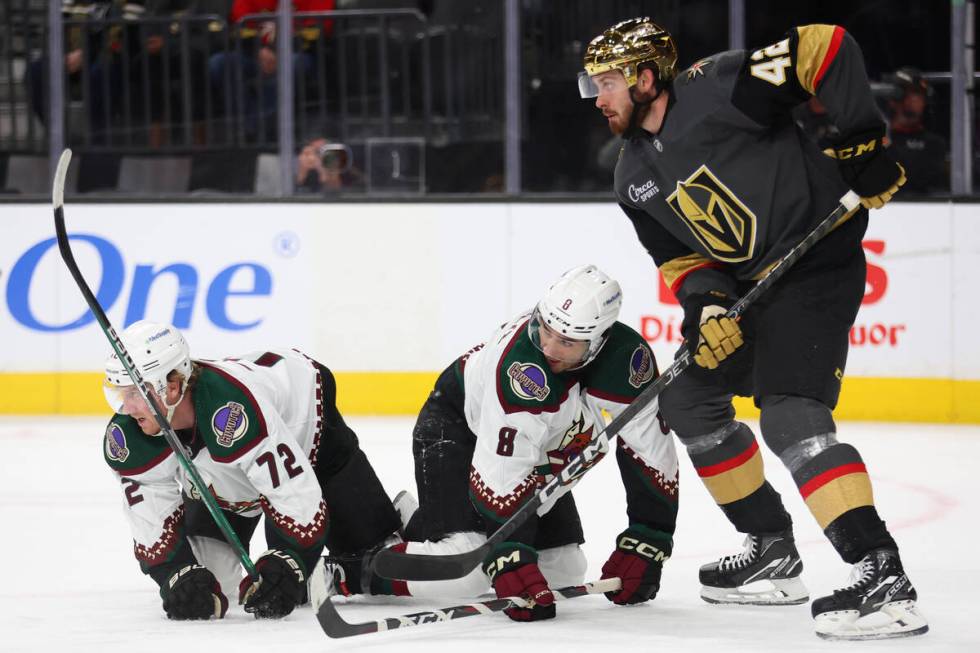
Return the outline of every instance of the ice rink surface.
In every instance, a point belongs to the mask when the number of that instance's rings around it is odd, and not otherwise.
[[[809,605],[773,608],[712,606],[698,598],[697,567],[713,558],[741,550],[741,540],[714,505],[685,456],[681,456],[681,507],[673,557],[665,566],[661,591],[653,603],[620,608],[595,595],[561,603],[555,621],[516,625],[502,615],[479,616],[446,623],[336,640],[325,637],[307,606],[280,622],[257,621],[232,602],[227,618],[218,622],[177,623],[165,619],[154,583],[139,572],[124,516],[121,490],[102,459],[101,439],[106,420],[95,418],[0,418],[0,524],[0,651],[183,653],[198,651],[311,653],[315,651],[395,649],[403,653],[443,651],[506,653],[513,651],[607,651],[792,653],[846,651],[980,651],[980,534],[976,470],[980,462],[980,427],[843,423],[839,428],[841,440],[857,445],[871,473],[878,507],[900,545],[904,562],[932,631],[923,637],[879,642],[823,642],[813,634]],[[609,456],[578,485],[575,494],[585,528],[591,580],[612,550],[614,536],[625,527],[624,499],[614,459]],[[845,584],[850,568],[841,563],[807,511],[786,470],[766,451],[767,476],[782,494],[796,525],[796,534],[805,565],[803,576],[813,599]],[[355,418],[349,419],[390,494],[414,486],[410,448],[411,418]],[[369,600],[338,605],[343,618],[354,622],[457,604],[409,599]],[[265,549],[260,533],[250,549],[254,558]]]

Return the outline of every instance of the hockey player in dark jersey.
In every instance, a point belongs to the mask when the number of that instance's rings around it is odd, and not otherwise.
[[[838,399],[848,346],[848,333],[863,298],[866,268],[861,242],[871,209],[883,206],[905,181],[904,172],[884,147],[885,127],[876,109],[858,45],[844,29],[830,25],[798,26],[777,42],[757,50],[722,52],[676,73],[677,50],[671,35],[645,17],[616,24],[588,44],[579,83],[583,97],[591,97],[623,142],[615,173],[615,193],[641,240],[684,309],[683,333],[695,363],[661,394],[661,410],[685,447],[711,495],[738,531],[747,534],[745,551],[701,567],[702,598],[715,603],[796,604],[808,600],[788,513],[765,477],[756,440],[749,427],[734,420],[733,394],[752,396],[760,409],[762,438],[789,470],[811,512],[843,560],[854,565],[854,583],[812,603],[817,632],[822,637],[856,639],[894,637],[924,633],[928,626],[915,607],[916,593],[903,570],[897,546],[877,512],[865,463],[853,446],[838,441],[832,413]],[[831,211],[850,187],[864,205],[847,216],[736,322],[722,316],[727,308]],[[825,155],[792,123],[791,110],[815,94],[841,133],[832,157]]]
[[[330,370],[296,350],[262,351],[217,361],[193,361],[183,335],[171,325],[141,321],[128,326],[121,337],[152,393],[159,399],[178,438],[184,443],[207,489],[194,487],[162,435],[160,426],[114,353],[106,362],[105,394],[115,412],[104,437],[104,458],[121,482],[126,514],[134,540],[134,552],[142,570],[158,584],[167,617],[176,620],[222,618],[228,607],[226,595],[237,590],[243,609],[258,618],[281,618],[306,600],[306,579],[324,547],[337,554],[357,552],[396,533],[399,523],[396,512],[359,445],[355,433],[346,425],[335,404],[336,386]],[[201,490],[212,493],[245,548],[263,514],[267,551],[255,561],[259,582],[243,576],[238,555],[224,539],[199,497]]]
[[[419,505],[404,529],[407,542],[396,546],[409,553],[453,554],[477,548],[575,455],[605,426],[603,412],[615,419],[658,374],[653,354],[640,335],[617,320],[622,298],[619,284],[592,265],[567,271],[533,309],[497,327],[487,341],[458,358],[441,374],[420,413],[412,437]],[[484,564],[462,579],[449,581],[400,582],[364,577],[363,559],[328,558],[342,593],[475,596],[493,587],[499,597],[522,596],[532,601],[530,607],[505,610],[511,619],[524,622],[555,617],[554,597],[550,589],[583,583],[586,561],[579,545],[585,540],[572,494],[564,494],[541,516],[534,516],[491,552]],[[602,578],[621,577],[623,588],[606,596],[616,604],[633,604],[653,599],[659,589],[662,564],[671,554],[677,504],[677,462],[673,441],[653,401],[620,431],[616,455],[626,492],[628,527],[615,538],[614,550],[602,569]]]

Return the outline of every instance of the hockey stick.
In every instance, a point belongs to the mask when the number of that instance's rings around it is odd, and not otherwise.
[[[405,580],[444,580],[462,577],[482,562],[492,548],[501,543],[541,506],[561,492],[567,492],[589,468],[623,427],[641,411],[692,363],[690,352],[685,348],[672,364],[627,407],[553,478],[549,481],[490,536],[485,543],[472,551],[450,555],[412,554],[385,549],[378,552],[369,563],[370,571],[386,578]],[[857,207],[860,199],[852,190],[840,199],[838,206],[776,264],[741,298],[725,313],[730,318],[739,319],[746,309],[771,286],[845,215]]]
[[[377,620],[358,623],[351,623],[343,620],[332,601],[332,583],[328,582],[325,567],[321,560],[316,568],[310,584],[314,611],[321,628],[330,638],[340,638],[450,621],[467,617],[496,613],[515,607],[526,607],[527,601],[520,597],[501,598],[453,606],[434,610],[382,618]],[[552,591],[557,600],[566,600],[592,594],[614,591],[621,589],[620,578],[611,578]]]
[[[129,354],[82,275],[73,256],[64,222],[64,185],[71,157],[71,149],[65,149],[60,157],[53,182],[52,197],[58,246],[63,259],[89,307],[141,396],[152,410],[166,440],[193,484],[198,490],[202,500],[225,538],[238,555],[245,569],[254,581],[260,578],[248,554],[197,471],[184,447],[177,437],[157,402],[148,394],[144,380]]]

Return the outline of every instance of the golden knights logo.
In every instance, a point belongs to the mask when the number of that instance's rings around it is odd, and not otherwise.
[[[557,448],[547,452],[548,464],[544,472],[551,475],[558,475],[572,458],[583,451],[593,438],[594,430],[594,424],[586,420],[585,412],[580,412],[578,417],[565,432]],[[583,466],[582,473],[588,468],[597,463],[605,454],[605,450],[587,466]]]
[[[713,259],[733,263],[747,260],[753,257],[756,232],[756,216],[703,164],[685,181],[677,183],[677,189],[667,199],[668,204],[687,226]]]

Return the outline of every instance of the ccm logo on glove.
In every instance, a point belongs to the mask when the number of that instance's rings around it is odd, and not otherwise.
[[[652,559],[657,562],[662,562],[670,558],[669,556],[655,546],[624,534],[619,541],[618,548],[624,551],[631,551],[641,556]]]

